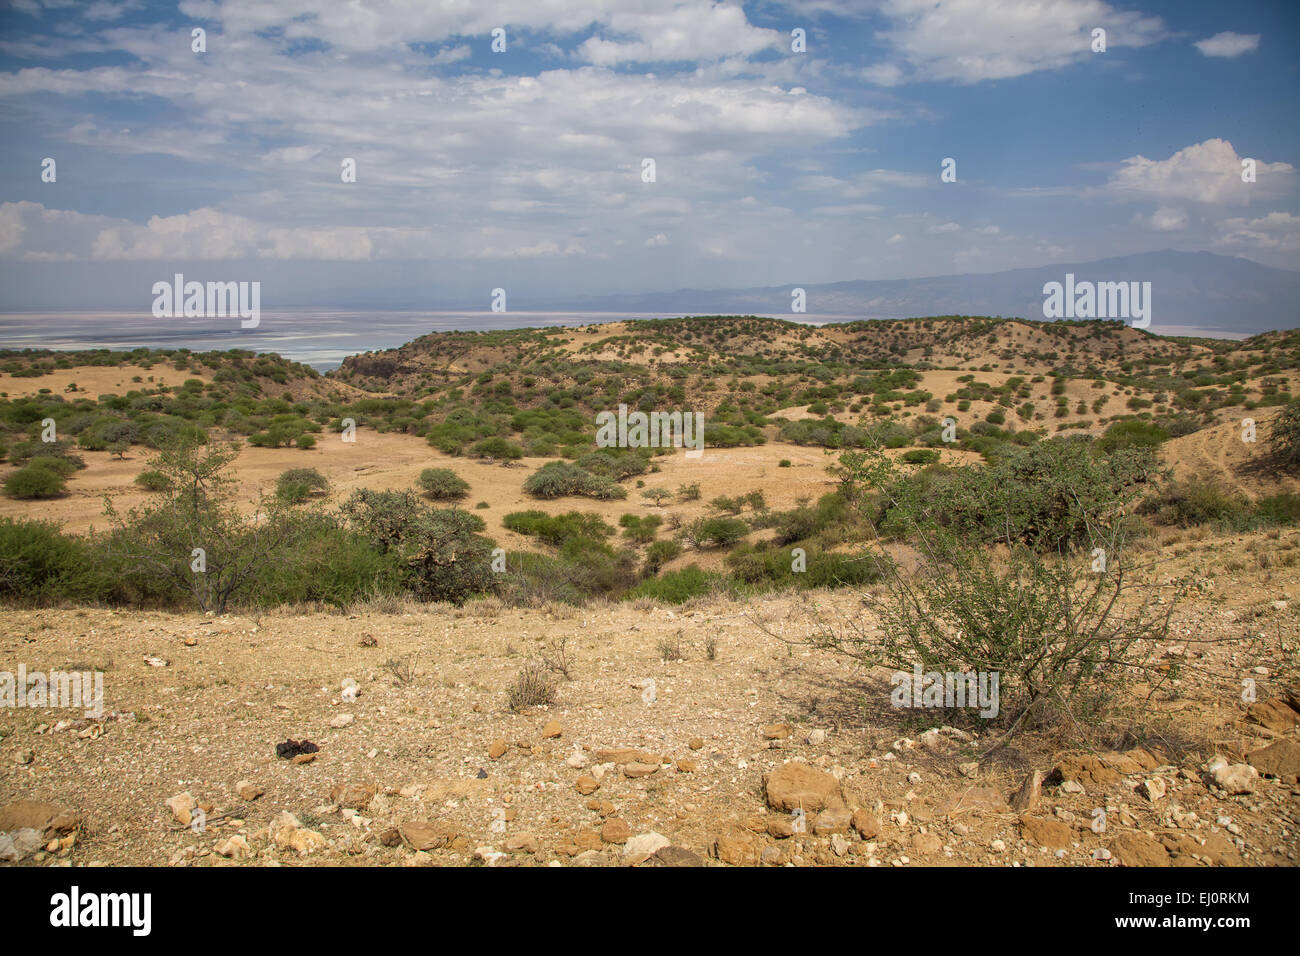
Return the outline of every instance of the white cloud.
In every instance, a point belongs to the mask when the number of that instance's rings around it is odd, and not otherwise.
[[[1253,250],[1266,250],[1291,253],[1300,252],[1300,216],[1288,212],[1276,211],[1256,219],[1230,218],[1220,224],[1221,235],[1213,241],[1215,246]]]
[[[1137,214],[1133,220],[1134,224],[1156,231],[1180,231],[1188,228],[1189,218],[1185,210],[1169,207],[1161,207],[1148,217]]]
[[[1199,41],[1194,44],[1201,53],[1207,56],[1216,57],[1232,58],[1248,52],[1253,52],[1259,47],[1260,35],[1249,35],[1239,34],[1229,31],[1225,31],[1203,40]]]
[[[1161,19],[1116,9],[1101,0],[1051,0],[1029,4],[1021,0],[883,0],[879,9],[892,23],[880,36],[893,48],[897,62],[875,65],[864,71],[864,79],[889,86],[906,81],[951,81],[964,84],[1022,76],[1041,70],[1054,70],[1091,58],[1091,30],[1099,26],[1107,30],[1107,49],[1147,46],[1164,38],[1165,30]]]
[[[1257,161],[1256,169],[1257,181],[1249,184],[1242,181],[1242,159],[1229,141],[1215,138],[1184,148],[1165,160],[1152,160],[1140,155],[1123,160],[1121,167],[1111,175],[1105,189],[1117,196],[1189,201],[1214,204],[1247,203],[1253,198],[1288,194],[1293,188],[1294,167],[1289,164]]]
[[[644,245],[647,247],[654,247],[667,246],[669,243],[668,237],[664,233],[660,232],[645,241]]]

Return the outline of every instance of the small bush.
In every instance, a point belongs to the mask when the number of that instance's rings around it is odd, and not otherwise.
[[[453,470],[446,468],[428,468],[421,472],[418,482],[421,492],[428,498],[435,500],[457,500],[465,497],[470,489],[469,483],[456,474]]]
[[[1179,482],[1172,482],[1162,488],[1157,495],[1144,501],[1140,507],[1141,513],[1150,515],[1157,524],[1188,527],[1219,521],[1233,521],[1243,516],[1248,508],[1243,500],[1235,498],[1216,482],[1196,479]]]
[[[327,494],[329,485],[324,475],[314,468],[295,468],[284,471],[277,480],[276,495],[283,502],[290,504],[300,503],[315,495]]]
[[[519,672],[507,690],[508,703],[511,710],[516,710],[530,706],[552,705],[555,701],[559,682],[543,661],[530,661]]]
[[[145,490],[153,492],[165,492],[171,488],[171,480],[159,470],[149,469],[142,472],[135,477],[134,482]]]
[[[921,465],[927,465],[937,463],[940,458],[940,454],[937,450],[931,449],[914,449],[906,452],[901,456],[903,461],[910,464]]]
[[[710,593],[715,586],[724,583],[723,576],[714,572],[706,572],[693,564],[683,569],[666,573],[659,577],[647,579],[628,592],[626,598],[631,599],[646,597],[665,603],[674,604],[681,604],[694,597]]]

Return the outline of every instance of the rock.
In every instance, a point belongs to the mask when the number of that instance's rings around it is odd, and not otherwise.
[[[618,818],[607,819],[602,827],[600,833],[603,842],[613,844],[626,844],[631,836],[630,829],[624,820]]]
[[[600,786],[600,782],[593,777],[584,775],[577,778],[575,782],[575,787],[579,793],[585,796],[595,792]]]
[[[651,764],[636,762],[630,762],[623,765],[623,772],[626,777],[634,779],[648,776],[657,772],[659,768],[659,764]]]
[[[566,760],[566,765],[574,769],[582,769],[588,766],[590,761],[586,754],[579,750],[575,750]]]
[[[772,808],[788,812],[801,808],[808,813],[816,812],[831,806],[842,806],[839,783],[832,775],[818,770],[804,763],[790,762],[766,774],[764,785],[767,802]]]
[[[676,761],[676,770],[681,773],[693,773],[697,771],[698,765],[696,761],[682,758]]]
[[[1266,701],[1257,701],[1246,710],[1248,719],[1278,733],[1284,733],[1300,725],[1300,714],[1279,697]]]
[[[236,785],[236,791],[239,797],[246,801],[254,801],[261,797],[264,793],[263,788],[246,780],[241,780]]]
[[[939,836],[933,833],[915,833],[911,839],[911,851],[918,855],[931,856],[941,852],[943,844]]]
[[[234,859],[245,859],[251,855],[251,849],[245,837],[241,835],[236,834],[215,847],[215,852],[222,857]]]
[[[1208,764],[1207,769],[1215,785],[1229,794],[1240,794],[1253,792],[1258,778],[1258,773],[1254,767],[1248,764],[1230,764],[1221,757],[1217,757]]]
[[[542,728],[541,735],[543,739],[551,739],[560,737],[563,732],[560,722],[556,720],[551,720]]]
[[[1041,798],[1041,790],[1043,775],[1041,771],[1036,770],[1027,776],[1022,785],[1012,799],[1011,804],[1012,808],[1019,811],[1031,811],[1038,808]]]
[[[166,800],[165,804],[171,811],[176,821],[186,827],[191,823],[193,811],[196,807],[195,799],[188,791],[171,797]]]
[[[297,817],[290,812],[281,812],[271,823],[268,829],[269,838],[280,849],[290,849],[301,855],[306,855],[326,846],[326,839],[317,832],[303,828]]]
[[[506,854],[496,850],[490,846],[478,846],[474,853],[474,859],[479,860],[489,867],[493,867],[506,858]]]
[[[1167,784],[1162,778],[1156,777],[1146,779],[1140,786],[1139,790],[1150,802],[1154,803],[1165,797],[1167,790]]]
[[[41,832],[33,828],[20,828],[9,833],[10,840],[20,859],[40,852],[45,844],[45,840]]]
[[[1119,781],[1121,776],[1096,757],[1089,755],[1069,755],[1062,758],[1052,773],[1051,779],[1058,781],[1074,781],[1084,786],[1103,789]]]
[[[1010,809],[1001,792],[992,787],[972,787],[967,790],[961,792],[943,807],[942,813],[949,814],[974,809],[992,812],[1005,812]]]
[[[623,862],[634,865],[642,862],[671,845],[670,841],[662,835],[652,830],[635,836],[629,839],[624,846],[623,855]]]
[[[769,740],[777,740],[789,738],[793,732],[793,728],[788,723],[777,723],[767,725],[762,728],[762,732],[764,737]]]
[[[506,850],[510,852],[524,852],[530,854],[536,854],[539,848],[536,836],[530,832],[522,832],[510,836],[505,843]]]
[[[649,858],[653,866],[674,867],[705,867],[705,861],[697,854],[684,848],[670,845],[660,848]]]
[[[688,743],[689,749],[696,751],[702,749],[704,745],[704,740],[699,737],[693,737]]]
[[[827,734],[825,730],[819,729],[812,730],[807,738],[807,743],[812,746],[819,747],[825,744],[827,739]]]
[[[823,836],[835,833],[847,833],[852,819],[852,814],[848,809],[840,807],[827,809],[818,814],[813,823],[813,830],[816,835]]]
[[[317,752],[311,752],[309,753],[300,753],[292,758],[292,763],[299,765],[301,765],[313,762],[317,757]]]
[[[0,833],[0,861],[7,862],[18,862],[22,859],[13,841],[7,833]]]
[[[880,824],[876,815],[864,809],[859,809],[852,814],[851,823],[853,828],[863,840],[871,840],[879,834]]]
[[[330,726],[335,729],[341,729],[347,727],[355,721],[355,715],[350,713],[336,714],[330,721]]]
[[[740,827],[733,826],[716,836],[714,843],[714,848],[717,858],[727,864],[738,866],[751,866],[757,864],[760,856],[756,840],[750,832]]]
[[[489,758],[494,760],[498,759],[506,753],[508,749],[508,745],[504,739],[497,739],[492,742],[488,751]]]
[[[1137,831],[1130,831],[1119,836],[1111,844],[1109,848],[1113,856],[1122,866],[1169,866],[1171,861],[1167,850],[1161,843],[1151,836]]]
[[[1268,746],[1248,754],[1247,759],[1250,765],[1263,775],[1281,778],[1285,777],[1292,778],[1300,776],[1300,744],[1292,740],[1280,740]]]
[[[458,836],[453,825],[444,821],[412,821],[400,824],[399,830],[401,837],[413,850],[424,851],[445,848]]]
[[[0,808],[0,833],[29,828],[36,830],[43,835],[72,832],[80,827],[80,817],[66,806],[42,801],[24,799],[12,802]]]
[[[1059,786],[1062,792],[1074,794],[1082,794],[1086,792],[1082,784],[1074,780],[1066,780]]]
[[[377,788],[373,785],[354,784],[337,784],[330,790],[330,799],[332,803],[344,808],[359,810],[366,809],[377,792]]]
[[[837,832],[832,834],[830,841],[831,848],[835,855],[839,857],[843,857],[849,852],[850,846],[849,842],[842,833]]]
[[[978,761],[970,761],[959,764],[959,772],[964,776],[970,778],[978,777],[979,765]]]
[[[15,757],[15,761],[20,765],[29,765],[34,762],[35,755],[33,749],[25,748],[16,752]]]
[[[1038,846],[1045,846],[1052,849],[1060,849],[1068,847],[1072,840],[1073,832],[1067,825],[1056,820],[1032,817],[1027,815],[1020,818],[1021,835],[1027,841]]]
[[[791,823],[788,819],[778,817],[769,821],[766,828],[769,835],[776,839],[786,839],[792,837],[794,832]]]

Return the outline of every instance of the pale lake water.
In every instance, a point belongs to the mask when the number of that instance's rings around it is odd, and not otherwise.
[[[475,331],[582,325],[628,320],[665,317],[663,313],[529,312],[432,312],[390,311],[372,312],[311,310],[294,312],[263,312],[257,328],[242,329],[237,318],[197,319],[160,319],[136,313],[36,312],[0,314],[0,349],[84,349],[187,348],[194,351],[241,349],[257,352],[272,352],[323,371],[336,368],[347,355],[397,347],[430,332]],[[861,319],[858,315],[801,315],[800,320],[812,325]],[[1189,328],[1165,327],[1162,332],[1173,335],[1211,334],[1223,337],[1242,337],[1221,332],[1208,333]]]

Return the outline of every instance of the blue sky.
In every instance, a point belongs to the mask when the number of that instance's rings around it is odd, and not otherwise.
[[[19,0],[0,11],[0,307],[148,308],[148,285],[181,269],[195,278],[262,280],[265,305],[463,305],[502,285],[520,302],[593,294],[986,272],[1166,248],[1219,252],[1289,269],[1300,263],[1297,199],[1300,4],[1285,2],[1106,3],[1101,0],[826,0],[740,3],[705,0],[371,0],[186,0],[179,3]],[[339,181],[344,157],[357,160],[357,183]],[[1256,159],[1257,182],[1241,183],[1241,159]],[[940,163],[955,158],[957,182],[940,182]],[[206,53],[191,51],[192,28],[206,30]],[[656,160],[656,182],[641,182],[642,158]],[[56,160],[57,181],[41,181],[43,158]],[[505,28],[506,51],[491,52],[493,28]],[[1095,27],[1106,29],[1106,52],[1090,50]],[[806,53],[791,51],[793,29],[806,31]]]

